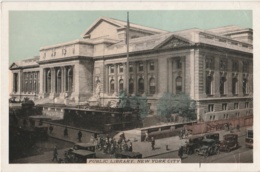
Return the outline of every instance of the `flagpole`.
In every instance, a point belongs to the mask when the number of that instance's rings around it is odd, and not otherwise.
[[[126,95],[130,94],[129,93],[129,82],[128,84],[129,80],[129,12],[127,12],[127,21],[126,36],[126,46],[127,47],[126,50],[127,48],[126,56],[127,54],[126,59]]]

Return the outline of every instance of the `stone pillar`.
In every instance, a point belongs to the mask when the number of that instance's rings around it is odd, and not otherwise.
[[[109,69],[108,65],[105,65],[105,76],[103,80],[104,82],[104,87],[103,85],[104,91],[104,93],[108,94],[109,93],[108,84],[109,83],[108,79],[108,75]]]
[[[114,78],[115,82],[115,91],[117,95],[119,93],[118,89],[119,91],[118,84],[119,86],[118,81],[119,83],[118,76],[118,66],[120,65],[116,64],[114,65],[115,67],[115,80]]]
[[[168,63],[167,67],[168,71],[167,69],[167,74],[168,80],[167,78],[168,84],[167,82],[168,87],[167,88],[167,92],[169,92],[173,93],[173,88],[172,90],[173,87],[172,82],[173,84],[172,78],[173,78],[172,74],[173,76],[172,63],[172,58],[168,59],[167,58],[167,63]]]
[[[44,68],[40,68],[39,75],[40,84],[39,88],[39,92],[40,98],[44,98],[45,88],[46,74],[44,73],[46,73]]]
[[[64,68],[62,65],[61,70],[61,93],[64,93],[65,92],[64,81],[65,80],[64,73]]]
[[[23,77],[23,72],[21,69],[19,72],[19,79],[18,84],[19,82],[19,87],[18,92],[20,96],[19,98],[21,101],[21,96],[23,89],[23,82],[24,84]]]
[[[51,93],[55,93],[56,92],[55,88],[56,82],[55,84],[56,78],[56,73],[55,68],[51,68]]]
[[[137,84],[137,78],[138,80],[137,71],[137,66],[138,62],[134,62],[133,64],[134,78],[133,76],[134,84],[134,90],[133,92],[136,96],[137,94],[137,89],[138,91],[137,87],[138,89]]]
[[[219,57],[216,57],[215,60],[215,66],[213,67],[215,67],[214,71],[215,69],[214,77],[215,75],[213,83],[215,87],[214,94],[213,92],[214,96],[215,97],[220,97],[220,88],[219,90],[220,86],[220,81],[221,77],[219,71],[218,73],[219,69],[219,65],[220,67],[219,60],[220,62]]]
[[[149,83],[148,77],[148,73],[147,75],[148,68],[147,61],[143,61],[143,66],[144,64],[143,68],[144,66],[144,94],[147,95],[148,93],[148,81]]]

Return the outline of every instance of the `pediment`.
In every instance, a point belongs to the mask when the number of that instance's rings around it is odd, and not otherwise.
[[[193,44],[187,40],[181,39],[174,36],[172,37],[168,40],[164,41],[164,42],[156,48],[161,49],[165,49],[179,47],[190,45]]]
[[[16,64],[16,63],[12,63],[10,67],[10,69],[15,69],[20,67]]]

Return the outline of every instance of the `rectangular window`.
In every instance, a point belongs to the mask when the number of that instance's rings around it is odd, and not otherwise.
[[[234,103],[234,109],[238,109],[238,103]]]
[[[154,69],[154,62],[150,62],[150,71],[153,71]]]
[[[248,73],[248,68],[249,70],[248,66],[248,62],[247,61],[243,61],[243,71],[244,73]]]
[[[111,66],[110,69],[110,73],[113,74],[114,72],[114,66]]]
[[[227,103],[223,103],[222,106],[222,110],[227,110]]]
[[[245,108],[248,108],[249,106],[249,102],[245,102]]]
[[[208,112],[213,112],[214,110],[214,104],[209,104],[208,107]]]
[[[129,72],[133,72],[133,65],[131,64],[129,64]]]
[[[143,63],[141,61],[139,64],[139,71],[142,72],[144,70],[143,65]]]
[[[176,69],[181,69],[182,68],[182,64],[181,59],[178,59],[174,62],[176,62]]]
[[[123,65],[120,65],[119,68],[119,72],[122,73],[123,73]]]
[[[237,61],[233,61],[232,64],[232,71],[234,72],[238,72],[239,71],[238,68],[239,70],[239,65]]]
[[[212,58],[206,58],[205,63],[206,61],[206,69],[214,70],[214,59]]]
[[[222,71],[226,71],[227,69],[227,60],[225,59],[221,59],[220,62],[220,70]]]

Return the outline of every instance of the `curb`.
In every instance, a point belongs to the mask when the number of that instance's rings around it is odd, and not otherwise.
[[[143,158],[147,158],[151,157],[165,154],[175,152],[179,151],[177,150],[172,150],[170,151],[156,154],[143,157]]]
[[[67,140],[60,138],[49,135],[47,135],[51,138],[52,138],[63,141],[69,142],[74,144],[75,142],[68,140]]]

